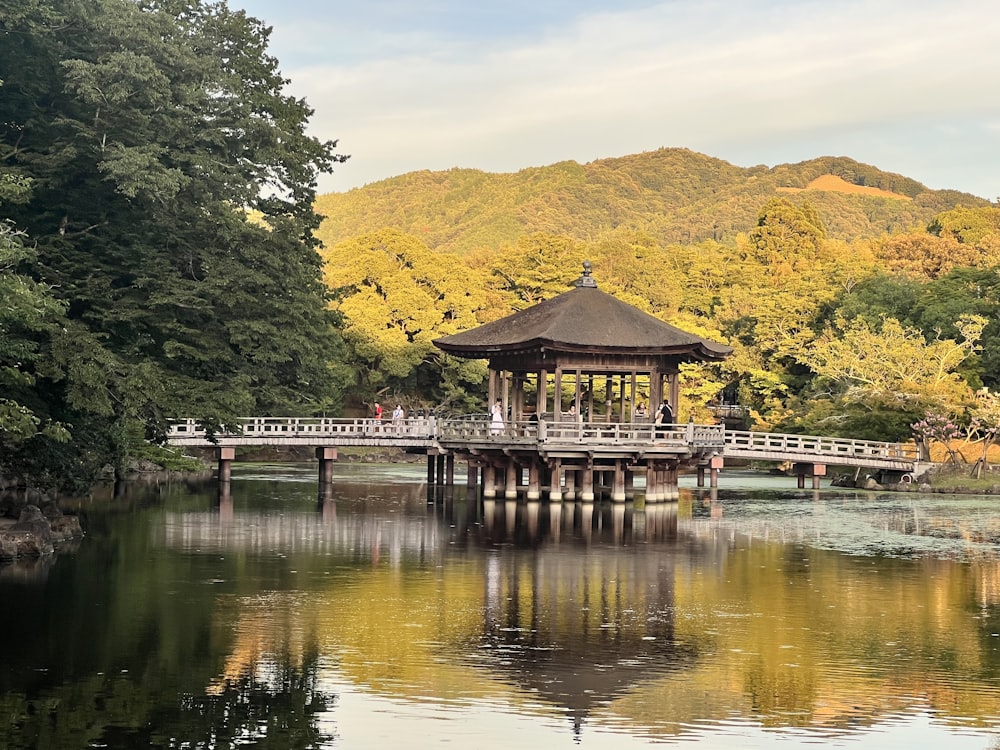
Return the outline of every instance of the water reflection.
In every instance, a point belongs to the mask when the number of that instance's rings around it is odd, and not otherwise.
[[[73,556],[55,561],[44,581],[0,581],[3,600],[25,616],[8,633],[21,647],[2,664],[0,686],[10,722],[0,737],[1,747],[200,746],[210,735],[232,744],[270,743],[283,747],[427,747],[451,740],[482,747],[571,743],[623,747],[687,737],[721,745],[787,746],[843,738],[884,747],[920,730],[915,746],[986,747],[1000,716],[1000,561],[989,539],[994,517],[983,500],[779,490],[683,490],[679,504],[480,501],[459,489],[429,492],[417,475],[358,472],[322,494],[299,474],[256,467],[224,487],[158,489],[158,500],[93,512],[87,540]],[[82,724],[92,728],[81,741],[69,729]]]

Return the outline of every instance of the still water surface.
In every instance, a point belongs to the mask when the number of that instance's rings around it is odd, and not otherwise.
[[[723,748],[1000,748],[1000,516],[992,498],[793,489],[794,479],[726,472],[716,493],[682,482],[680,502],[657,507],[466,501],[464,486],[429,503],[421,466],[338,465],[333,495],[318,499],[313,467],[237,465],[228,498],[209,486],[133,487],[124,500],[80,504],[87,538],[49,561],[0,566],[5,643],[0,669],[0,748],[482,748],[637,748],[660,744]]]

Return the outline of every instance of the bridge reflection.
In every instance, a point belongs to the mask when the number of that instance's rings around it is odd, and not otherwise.
[[[363,549],[395,561],[414,554],[424,557],[443,554],[446,550],[470,546],[487,547],[503,544],[534,548],[550,545],[609,545],[618,547],[639,544],[674,542],[678,537],[678,503],[659,503],[636,507],[634,502],[561,503],[515,500],[474,499],[467,502],[463,488],[440,490],[428,501],[425,486],[399,488],[405,513],[386,515],[374,507],[359,508],[356,500],[335,499],[328,493],[319,497],[314,512],[297,513],[239,510],[227,485],[223,485],[214,512],[196,511],[169,514],[164,529],[167,546],[214,551],[241,550],[358,554]]]

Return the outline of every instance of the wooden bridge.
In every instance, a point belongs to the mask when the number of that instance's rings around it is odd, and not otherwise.
[[[712,486],[716,486],[718,472],[729,459],[789,463],[802,488],[806,475],[811,477],[816,488],[828,465],[851,466],[910,478],[921,466],[914,445],[802,435],[727,430],[723,425],[626,423],[575,420],[510,422],[498,427],[482,416],[457,419],[426,417],[397,420],[262,417],[242,419],[232,430],[211,435],[194,420],[174,421],[168,433],[168,443],[179,446],[213,447],[219,450],[220,479],[228,479],[230,463],[238,446],[313,446],[320,461],[320,482],[330,481],[337,447],[390,447],[428,456],[428,482],[453,483],[453,463],[456,455],[469,462],[470,487],[477,480],[476,469],[483,468],[485,497],[495,495],[495,471],[506,474],[506,496],[517,495],[522,467],[529,468],[528,496],[538,492],[540,477],[534,477],[535,466],[555,471],[556,480],[550,479],[549,495],[562,495],[564,474],[571,490],[579,473],[586,497],[594,469],[616,474],[614,498],[624,497],[625,486],[639,466],[647,468],[647,488],[663,486],[666,496],[675,485],[678,465],[694,466],[701,487],[706,469],[710,473]],[[666,478],[658,477],[655,472],[666,472]]]

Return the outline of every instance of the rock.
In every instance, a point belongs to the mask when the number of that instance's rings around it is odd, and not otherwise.
[[[15,559],[18,553],[18,546],[16,538],[9,536],[7,532],[0,532],[0,561],[9,561]]]
[[[27,556],[37,556],[51,554],[54,550],[50,532],[43,538],[28,530],[14,531],[13,527],[9,527],[0,533],[0,555],[5,559],[12,559]]]
[[[862,488],[866,490],[882,490],[885,488],[880,484],[872,477],[867,477],[864,481],[863,487]]]
[[[52,542],[52,532],[49,520],[45,518],[38,506],[34,505],[26,505],[22,511],[17,522],[10,527],[10,531],[17,532],[23,531],[32,533],[45,543],[51,546]]]
[[[65,516],[60,514],[59,516],[50,520],[50,526],[51,532],[55,540],[67,540],[79,537],[83,535],[78,516]]]

